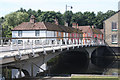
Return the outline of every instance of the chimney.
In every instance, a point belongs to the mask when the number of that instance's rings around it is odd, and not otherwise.
[[[30,19],[30,23],[35,23],[35,16],[33,15],[31,15]]]
[[[94,26],[91,27],[94,29]]]
[[[77,29],[79,29],[78,23],[77,25]]]
[[[65,21],[65,26],[68,27],[68,23],[66,22]]]
[[[58,21],[59,20],[55,18],[54,21],[56,25],[59,25]]]
[[[77,24],[76,23],[72,23],[72,27],[75,28],[77,28]]]

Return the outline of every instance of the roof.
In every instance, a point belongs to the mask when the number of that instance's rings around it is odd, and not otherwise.
[[[89,30],[87,29],[90,29],[90,26],[80,26],[78,27],[80,31],[81,29],[83,33],[85,33]]]
[[[102,30],[100,29],[91,28],[90,26],[81,26],[77,27],[81,30],[82,30],[83,33],[87,33],[90,28],[94,34],[104,34],[100,31]]]
[[[94,35],[95,34],[103,34],[100,30],[100,29],[91,28]]]
[[[71,27],[61,26],[63,25],[57,25],[53,23],[45,22],[40,22],[32,23],[28,22],[24,22],[20,24],[19,25],[12,29],[12,31],[25,30],[42,30],[55,31],[66,32],[71,33],[75,31],[75,29]],[[79,30],[79,33],[81,33],[83,32]]]
[[[116,14],[120,12],[120,10],[116,11],[118,12],[114,12],[116,13],[114,14],[108,18],[103,21],[104,22]]]
[[[12,29],[13,30],[48,30],[52,31],[50,30],[55,31],[64,31],[60,28],[55,24],[50,23],[46,22],[40,22],[32,23],[28,22],[24,22]]]
[[[30,22],[24,22],[20,24],[11,30],[13,31],[24,30],[24,31],[27,30],[42,30],[55,31],[65,32],[70,33],[75,32],[82,33],[82,31],[74,29],[75,28],[65,26],[52,23],[46,22],[36,22],[32,21],[35,20],[35,17],[32,15],[31,14]],[[32,19],[34,20],[31,20]]]
[[[104,35],[104,29],[100,29],[100,30]]]

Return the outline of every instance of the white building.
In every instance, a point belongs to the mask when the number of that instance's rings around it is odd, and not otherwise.
[[[59,35],[61,38],[61,34],[58,34],[64,31],[58,26],[58,25],[46,22],[35,22],[35,17],[32,15],[30,19],[30,22],[24,22],[17,26],[13,29],[12,30],[12,37],[15,38],[17,37],[22,38],[27,37],[31,38],[29,37],[33,38],[32,37],[34,38],[37,37],[35,38],[40,37],[44,37],[44,39],[19,39],[18,42],[19,43],[26,41],[27,42],[31,42],[29,41],[34,42],[34,40],[37,44],[37,42],[41,43],[46,40],[52,40],[50,39],[55,40],[54,38],[45,39],[45,37],[57,37]]]

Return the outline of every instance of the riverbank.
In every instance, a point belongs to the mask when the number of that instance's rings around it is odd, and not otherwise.
[[[84,75],[74,74],[72,75],[71,76],[71,80],[119,80],[119,77],[115,75],[116,76],[112,75]]]
[[[51,76],[47,77],[41,77],[31,78],[27,78],[15,79],[11,79],[14,80],[119,80],[119,77],[115,75],[83,75],[77,74],[73,74],[69,77],[49,77]],[[9,79],[8,78],[8,80],[9,80]]]

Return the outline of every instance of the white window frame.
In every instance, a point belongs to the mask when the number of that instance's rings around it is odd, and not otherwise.
[[[112,43],[118,43],[118,38],[116,34],[112,35]]]
[[[112,22],[111,24],[112,30],[117,30],[117,22]]]
[[[35,31],[35,36],[40,36],[40,31],[38,30]]]
[[[18,31],[18,36],[21,37],[22,37],[22,31]]]

